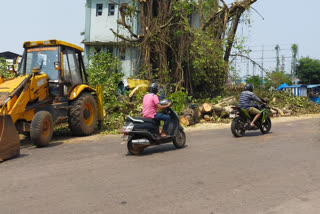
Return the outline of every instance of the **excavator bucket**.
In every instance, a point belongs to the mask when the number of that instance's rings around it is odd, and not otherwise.
[[[20,141],[18,133],[10,115],[0,115],[0,162],[1,162],[7,159],[15,157],[20,155]]]

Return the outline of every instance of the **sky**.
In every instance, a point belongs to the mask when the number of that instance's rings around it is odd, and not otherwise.
[[[238,29],[238,35],[248,37],[246,44],[252,52],[249,56],[258,62],[262,63],[261,57],[263,53],[263,65],[267,68],[271,68],[275,66],[275,54],[274,47],[278,44],[280,47],[280,56],[286,57],[285,69],[289,72],[290,68],[291,53],[290,49],[292,44],[298,44],[298,56],[320,59],[319,53],[320,45],[319,41],[320,35],[320,27],[318,27],[318,21],[320,21],[320,0],[258,0],[252,6],[258,13],[253,10],[250,11],[252,24],[250,28],[240,25]],[[83,37],[80,33],[84,31],[85,15],[85,0],[14,0],[0,0],[0,18],[1,22],[0,45],[0,52],[9,51],[22,54],[23,50],[22,46],[23,42],[28,41],[54,39],[63,40],[83,47],[82,43]],[[254,68],[245,60],[237,59],[237,64],[238,68],[243,75],[247,72],[253,73]],[[226,0],[227,4],[233,2],[233,0]],[[256,68],[255,72],[259,72]]]

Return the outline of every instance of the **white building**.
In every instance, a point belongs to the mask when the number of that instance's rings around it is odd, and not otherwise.
[[[116,36],[114,34],[110,29],[111,28],[116,32],[121,35],[128,37],[130,36],[129,32],[116,22],[119,19],[121,19],[119,9],[120,4],[125,3],[131,3],[134,1],[126,0],[116,0],[112,1],[100,0],[87,0],[86,5],[85,37],[83,42],[85,46],[85,57],[87,63],[87,58],[88,54],[93,52],[94,50],[112,53],[112,54],[120,59],[122,63],[122,67],[121,71],[125,74],[125,79],[131,75],[135,74],[138,68],[138,62],[137,64],[138,54],[138,49],[127,42],[125,42]],[[136,17],[130,24],[133,32],[138,35],[138,22]]]

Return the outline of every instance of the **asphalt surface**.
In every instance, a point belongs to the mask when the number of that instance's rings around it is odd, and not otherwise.
[[[20,157],[0,163],[0,214],[28,213],[37,214],[78,213],[145,214],[172,213],[209,214],[224,213],[237,214],[241,213],[248,214],[255,213],[271,214],[320,213],[320,148],[319,118],[278,123],[274,123],[270,134],[263,135],[258,131],[248,132],[244,138],[233,138],[229,127],[221,129],[187,131],[187,147],[177,150],[170,144],[146,149],[143,156],[128,156],[126,145],[121,143],[121,136],[94,136],[54,142],[49,147],[40,149],[32,146],[24,145]]]

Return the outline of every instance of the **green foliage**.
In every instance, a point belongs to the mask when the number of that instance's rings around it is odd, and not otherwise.
[[[168,96],[168,99],[172,101],[173,106],[172,106],[174,110],[175,111],[179,114],[180,113],[185,109],[185,106],[187,102],[187,94],[185,92],[181,91],[178,91],[173,93]]]
[[[8,71],[8,65],[5,59],[4,58],[0,58],[0,76],[3,76],[5,80],[6,79],[11,77],[11,75]]]
[[[123,120],[120,112],[118,111],[121,105],[121,102],[119,102],[119,96],[118,85],[122,79],[123,75],[120,71],[120,61],[109,53],[100,52],[88,57],[91,63],[88,65],[87,72],[89,79],[90,84],[94,86],[99,84],[103,85],[104,108],[106,113],[105,124],[104,124],[107,130],[111,130],[119,127],[119,120]]]
[[[308,57],[306,58],[301,58],[299,61],[298,68],[297,66],[298,77],[301,81],[302,84],[316,84],[320,83],[320,60],[316,59],[312,59]]]
[[[192,75],[192,82],[194,86],[195,90],[195,95],[198,97],[203,97],[215,95],[219,94],[223,90],[223,86],[226,75],[226,69],[227,65],[223,59],[223,52],[222,48],[221,40],[215,40],[210,33],[198,31],[195,35],[194,41],[192,42],[191,47],[190,53],[192,57],[192,64],[194,72]],[[201,94],[197,94],[198,91]]]
[[[300,114],[315,113],[319,113],[320,109],[320,105],[316,103],[311,101],[308,97],[302,97],[298,96],[296,97],[292,96],[289,92],[282,91],[274,92],[266,90],[258,90],[254,92],[256,93],[256,95],[262,98],[267,98],[270,100],[269,105],[273,107],[284,108],[293,110],[293,114]]]
[[[293,84],[292,83],[290,78],[283,72],[279,71],[280,72],[270,72],[266,74],[265,82],[265,86],[267,89],[271,88],[271,87],[275,89],[279,87],[281,84],[286,83],[289,85]]]
[[[246,83],[249,83],[253,85],[255,89],[256,88],[259,88],[262,82],[262,80],[260,76],[256,75],[251,77],[250,77],[246,79]]]

